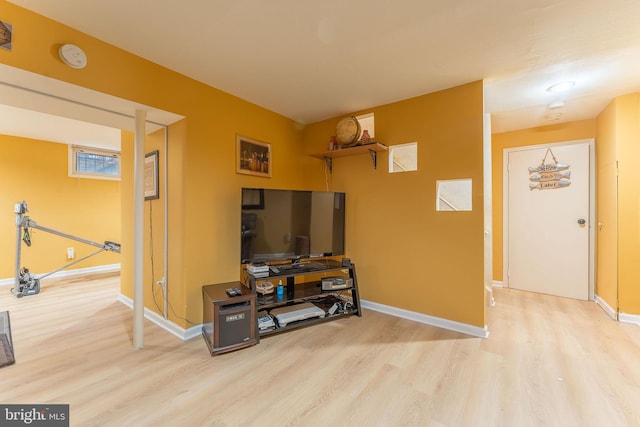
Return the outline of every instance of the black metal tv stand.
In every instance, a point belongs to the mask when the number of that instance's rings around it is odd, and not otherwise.
[[[257,277],[244,268],[242,281],[252,292],[256,292],[257,300],[256,308],[259,318],[261,313],[271,315],[272,311],[277,312],[280,308],[311,303],[324,311],[324,317],[315,317],[294,322],[281,326],[273,315],[275,327],[264,330],[259,329],[259,336],[265,336],[329,321],[352,315],[362,316],[355,265],[350,262],[348,266],[344,266],[339,262],[331,259],[315,260],[295,264],[277,265],[279,272],[269,271],[269,277]],[[338,277],[351,280],[350,286],[343,289],[323,290],[322,278]],[[274,288],[272,293],[264,295],[256,291],[256,285],[265,282],[271,282]],[[277,292],[277,286],[281,280],[285,290],[280,297]]]

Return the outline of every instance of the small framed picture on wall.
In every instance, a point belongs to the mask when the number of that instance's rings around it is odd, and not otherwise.
[[[159,189],[158,166],[158,160],[159,154],[158,149],[145,155],[144,170],[144,194],[145,200],[159,199]]]
[[[271,155],[271,144],[242,136],[236,134],[236,151],[237,173],[266,177],[271,177],[272,172]]]

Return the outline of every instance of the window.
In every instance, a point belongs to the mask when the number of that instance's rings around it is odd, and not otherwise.
[[[362,115],[356,117],[360,125],[362,131],[367,130],[372,140],[374,140],[375,136],[375,122],[374,113],[370,113]]]
[[[73,145],[69,145],[69,176],[74,177],[101,179],[120,180],[120,152],[102,149]]]
[[[437,180],[437,192],[436,211],[472,211],[472,179],[459,179],[457,180]]]
[[[417,142],[412,142],[410,143],[395,145],[389,147],[389,173],[415,171],[418,169],[417,164]]]

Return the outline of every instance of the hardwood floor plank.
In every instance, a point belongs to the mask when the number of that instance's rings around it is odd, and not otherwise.
[[[353,317],[263,338],[258,345],[212,358],[201,336],[185,342],[145,320],[145,348],[139,351],[132,348],[132,311],[118,301],[119,276],[111,274],[46,282],[40,294],[19,299],[0,286],[0,310],[10,310],[16,364],[0,368],[0,403],[69,403],[72,426],[255,426],[270,425],[310,426],[342,425],[361,426],[640,426],[640,327],[612,321],[596,304],[505,289],[495,289],[496,307],[488,308],[489,339],[480,339],[367,310],[361,318]]]

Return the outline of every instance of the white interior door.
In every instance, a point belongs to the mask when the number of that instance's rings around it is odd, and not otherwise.
[[[507,283],[510,288],[584,300],[589,299],[589,265],[590,207],[589,203],[590,187],[590,155],[589,142],[569,145],[556,145],[542,148],[538,147],[509,152],[507,162],[508,183],[507,274]],[[563,174],[552,176],[553,171],[532,172],[528,169],[539,167],[547,154],[545,165],[554,164],[554,155],[557,162],[569,166],[555,173]]]

